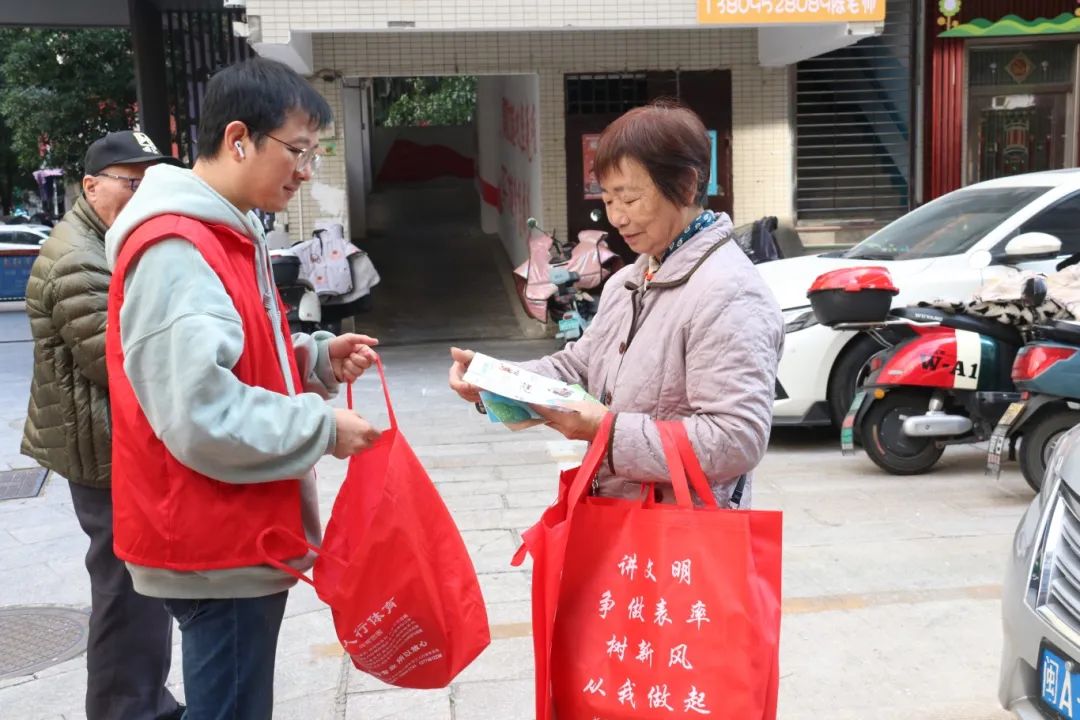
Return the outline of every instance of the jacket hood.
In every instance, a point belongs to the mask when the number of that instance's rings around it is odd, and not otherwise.
[[[110,269],[114,269],[121,247],[128,237],[139,225],[154,217],[165,214],[177,214],[215,224],[225,225],[256,241],[262,238],[262,225],[253,214],[244,214],[209,185],[190,170],[161,164],[148,168],[138,189],[106,234],[106,255]]]

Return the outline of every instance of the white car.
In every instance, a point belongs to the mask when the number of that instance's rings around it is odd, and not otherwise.
[[[8,248],[13,245],[32,247],[38,247],[44,240],[48,238],[51,230],[48,226],[35,224],[15,224],[11,225],[0,225],[0,249]]]
[[[780,260],[756,266],[772,290],[785,314],[786,336],[784,353],[779,366],[773,422],[778,425],[839,425],[864,374],[870,356],[882,348],[871,337],[848,331],[835,331],[817,323],[805,293],[819,274],[841,268],[871,265],[887,267],[901,293],[892,301],[894,307],[941,299],[964,300],[986,281],[1020,270],[1054,271],[1057,260],[1035,260],[1006,265],[1004,245],[1022,233],[1037,232],[1053,235],[1061,241],[1061,259],[1080,252],[1080,169],[1026,174],[979,183],[941,197],[905,215],[847,251]],[[989,266],[985,266],[985,253],[993,256]]]

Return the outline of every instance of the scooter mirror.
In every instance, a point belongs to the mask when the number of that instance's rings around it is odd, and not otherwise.
[[[527,219],[527,227],[530,229],[535,229],[539,226],[535,218],[531,217]]]
[[[589,216],[592,222],[600,222],[604,214],[598,209],[594,209],[590,212]]]
[[[988,250],[981,250],[971,254],[968,261],[969,265],[972,269],[983,269],[990,266],[993,261],[993,256]]]
[[[1045,280],[1042,276],[1034,276],[1026,279],[1024,282],[1021,294],[1021,298],[1022,304],[1026,307],[1032,308],[1037,307],[1045,302],[1047,295],[1047,286]]]

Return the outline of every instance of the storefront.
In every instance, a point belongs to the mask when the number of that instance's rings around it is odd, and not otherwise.
[[[677,97],[699,112],[715,135],[716,183],[710,190],[710,206],[733,213],[737,224],[772,214],[791,221],[795,214],[793,64],[881,33],[887,0],[792,1],[771,2],[767,13],[758,0],[601,0],[585,4],[486,3],[483,10],[473,1],[371,5],[361,0],[338,2],[247,0],[249,41],[258,53],[285,61],[311,78],[314,86],[328,98],[340,119],[327,140],[336,148],[319,180],[294,201],[290,231],[303,236],[314,218],[333,215],[363,237],[357,202],[373,189],[362,185],[370,159],[360,150],[368,124],[349,108],[362,106],[362,89],[379,77],[468,75],[479,77],[474,135],[477,190],[483,202],[483,229],[500,235],[512,262],[521,258],[526,217],[570,235],[586,225],[589,211],[600,204],[589,184],[588,141],[623,111],[659,97]],[[348,196],[348,203],[325,201]]]
[[[925,199],[931,199],[963,185],[1018,173],[1076,167],[1080,158],[1078,143],[1078,90],[1080,86],[1080,2],[1076,0],[933,0],[927,24],[926,112],[927,124]]]

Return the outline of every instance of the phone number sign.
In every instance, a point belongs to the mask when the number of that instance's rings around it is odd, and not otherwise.
[[[884,22],[886,0],[698,0],[698,21],[703,24],[729,25],[734,24],[761,25],[797,23],[864,22]]]

